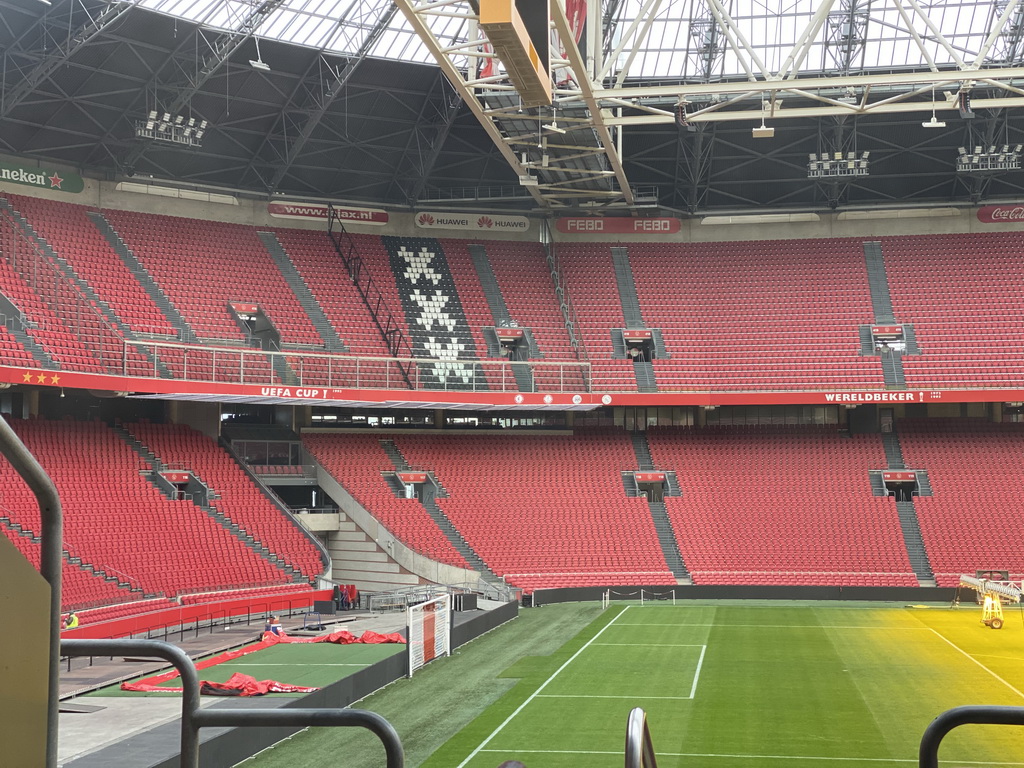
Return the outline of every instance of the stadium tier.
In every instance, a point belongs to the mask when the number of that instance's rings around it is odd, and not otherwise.
[[[692,244],[629,244],[628,253],[645,327],[661,329],[668,357],[653,360],[658,391],[742,389],[803,389],[831,386],[847,388],[876,388],[884,385],[878,358],[861,356],[858,327],[874,319],[861,240],[836,239]]]
[[[385,479],[385,473],[394,472],[395,467],[383,448],[379,436],[370,434],[336,435],[335,434],[303,434],[303,444],[312,456],[337,480],[354,499],[366,509],[399,540],[412,549],[442,563],[468,569],[469,564],[448,539],[418,500],[399,497]]]
[[[416,388],[497,390],[582,391],[588,387],[578,367],[557,364],[578,360],[591,366],[591,391],[711,392],[881,388],[891,384],[863,335],[876,320],[862,238],[700,243],[558,243],[553,249],[567,295],[556,293],[542,244],[345,234],[337,246],[358,265],[355,282],[326,232],[280,228],[264,231],[253,227],[81,206],[10,194],[3,202],[3,236],[8,257],[0,267],[0,291],[24,322],[8,325],[0,337],[0,355],[9,365],[232,382],[397,389]],[[1024,295],[1012,287],[1018,273],[1015,256],[1024,239],[1017,233],[883,237],[879,240],[896,324],[907,326],[912,342],[900,360],[908,388],[1015,387],[1024,376]],[[640,328],[659,334],[648,378],[627,357],[620,331]],[[533,335],[513,359],[530,363],[530,372],[509,366],[489,328],[518,325]],[[405,336],[399,355],[430,360],[408,369],[409,382],[395,362],[350,359],[389,357],[380,322]],[[278,336],[258,340],[230,305],[261,312]],[[376,292],[368,307],[355,285],[369,276]],[[276,345],[286,354],[274,359],[260,351]]]
[[[144,462],[113,429],[97,422],[29,420],[11,422],[16,432],[53,479],[63,502],[65,550],[85,567],[96,569],[137,591],[125,590],[120,602],[161,594],[172,597],[185,592],[286,582],[289,578],[281,569],[264,559],[191,501],[167,499],[142,473]],[[30,532],[39,532],[39,514],[35,499],[9,466],[3,462],[3,504],[11,520]],[[69,595],[71,605],[82,606]]]
[[[726,427],[698,429],[653,428],[647,434],[655,465],[675,470],[682,496],[666,498],[666,504],[684,560],[695,584],[823,584],[889,586],[917,586],[909,561],[892,497],[873,497],[867,473],[885,460],[879,435],[840,436],[830,427],[781,427]]]
[[[211,491],[210,507],[255,540],[255,546],[265,548],[275,563],[292,567],[297,575],[308,582],[323,572],[325,565],[318,550],[309,539],[259,488],[233,459],[212,439],[184,425],[162,425],[146,423],[124,424],[125,430],[155,455],[165,468],[189,471]]]
[[[1024,236],[1018,232],[883,238],[882,242],[895,317],[901,322],[912,323],[921,355],[904,355],[903,362],[908,387],[947,387],[1017,388],[1024,379],[1024,293],[1020,282],[1022,273],[1019,255],[1024,244]]]
[[[586,431],[574,436],[501,435],[392,435],[395,444],[413,466],[432,469],[448,495],[436,501],[461,535],[492,571],[516,586],[525,588],[625,584],[676,584],[664,561],[649,510],[643,498],[625,498],[620,471],[635,467],[636,460],[625,432]]]
[[[915,500],[921,531],[938,586],[958,586],[960,574],[972,574],[978,569],[1008,570],[1015,581],[1024,578],[1024,551],[1019,544],[1024,538],[1024,520],[1020,513],[1022,494],[1016,479],[1024,470],[1024,437],[1019,424],[996,424],[979,419],[909,419],[898,422],[899,441],[908,467],[926,468],[935,495],[919,497]]]

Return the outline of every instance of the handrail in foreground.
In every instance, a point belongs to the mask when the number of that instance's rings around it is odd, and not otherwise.
[[[625,752],[625,768],[657,768],[657,763],[652,741],[647,723],[645,711],[641,708],[637,707],[630,712],[627,722]]]
[[[63,521],[61,504],[56,487],[52,480],[5,419],[0,418],[0,453],[29,487],[39,507],[41,523],[41,550],[40,573],[49,584],[50,593],[48,653],[48,669],[45,760],[47,768],[54,768],[57,763],[59,702],[59,642],[61,619],[63,553]]]
[[[938,768],[938,752],[941,741],[951,730],[962,725],[973,724],[1024,725],[1024,707],[998,706],[986,706],[976,705],[958,707],[946,711],[937,716],[926,729],[921,740],[919,752],[919,768]]]
[[[204,727],[315,726],[361,727],[370,730],[380,739],[385,749],[387,768],[404,768],[404,752],[397,733],[388,721],[379,715],[365,710],[293,708],[271,709],[249,709],[233,708],[201,710],[198,675],[195,665],[183,650],[168,643],[150,640],[64,640],[59,647],[63,656],[101,656],[124,655],[165,659],[179,671],[182,683],[181,745],[180,768],[199,768],[199,730]]]

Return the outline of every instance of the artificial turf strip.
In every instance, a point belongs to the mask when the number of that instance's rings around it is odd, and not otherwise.
[[[405,646],[396,644],[367,645],[305,644],[281,644],[264,649],[255,653],[200,670],[199,679],[224,683],[234,672],[241,672],[260,680],[271,679],[287,684],[308,687],[324,687],[352,674],[360,669],[397,653],[405,653]],[[95,696],[181,696],[175,692],[135,692],[123,691],[117,686],[110,686],[89,694]],[[175,688],[182,686],[180,678],[176,677],[161,684],[162,687]],[[304,693],[276,693],[265,695],[279,697],[302,697]]]
[[[411,679],[398,681],[353,706],[380,713],[394,725],[402,740],[408,768],[419,766],[438,748],[506,693],[516,682],[515,678],[502,677],[502,673],[523,657],[555,653],[571,637],[601,613],[600,607],[592,603],[577,603],[522,610],[518,618],[456,650],[452,657],[431,662]],[[339,765],[341,759],[346,768],[380,768],[384,763],[383,749],[375,737],[359,729],[335,729],[319,728],[305,731],[244,763],[244,768],[288,768]]]

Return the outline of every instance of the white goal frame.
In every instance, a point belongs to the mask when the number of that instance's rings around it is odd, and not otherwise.
[[[434,659],[449,655],[451,651],[450,623],[451,611],[451,600],[449,594],[408,607],[407,612],[409,667],[409,678],[417,670]]]

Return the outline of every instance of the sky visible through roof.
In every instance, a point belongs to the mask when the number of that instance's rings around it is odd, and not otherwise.
[[[727,44],[707,75],[697,48],[712,16],[706,0],[620,0],[612,43],[613,49],[650,1],[654,16],[627,74],[640,80],[745,77],[744,59],[752,60],[755,75],[778,72],[820,5],[820,0],[725,0],[724,6],[756,56],[739,57]],[[864,42],[850,63],[850,72],[895,68],[947,68],[963,62],[973,63],[1006,0],[983,2],[903,0],[835,0],[831,17],[818,31],[800,70],[804,72],[836,71],[838,50],[835,41],[844,29],[844,17],[852,8],[867,20],[859,27]],[[366,36],[393,0],[285,0],[256,30],[257,37],[282,40],[332,53],[347,54],[358,51]],[[218,29],[238,28],[258,4],[247,0],[137,0],[138,5]],[[411,30],[403,15],[398,13],[370,52],[373,57],[427,63],[433,58]],[[464,41],[469,30],[467,19],[454,16],[432,16],[430,26],[442,44]],[[628,45],[619,57],[619,66],[624,66],[633,38],[645,31],[643,22],[633,29]],[[998,39],[985,59],[998,62],[1001,47]]]

